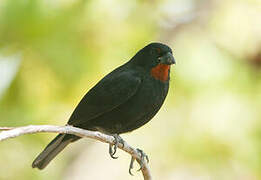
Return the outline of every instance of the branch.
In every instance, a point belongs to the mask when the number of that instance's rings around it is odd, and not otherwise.
[[[103,143],[114,144],[114,137],[112,136],[106,135],[97,131],[91,131],[78,128],[70,126],[65,126],[43,125],[28,125],[30,126],[18,127],[0,127],[0,137],[0,141],[2,141],[6,140],[10,138],[14,138],[22,135],[29,134],[33,134],[42,132],[55,133],[71,134],[84,138],[90,138],[103,142]],[[148,166],[146,160],[142,158],[140,153],[134,148],[129,145],[124,141],[124,147],[123,144],[119,143],[118,148],[119,148],[128,153],[140,164],[142,173],[144,178],[144,180],[151,180],[152,178],[149,167]]]

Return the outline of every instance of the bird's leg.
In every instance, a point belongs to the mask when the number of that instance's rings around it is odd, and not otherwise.
[[[137,171],[139,171],[143,168],[145,159],[146,158],[147,163],[149,163],[149,159],[146,153],[145,153],[140,149],[137,148],[136,150],[141,154],[141,158],[140,169]]]
[[[145,159],[146,159],[147,163],[149,163],[149,159],[147,155],[140,149],[137,148],[136,150],[140,153],[141,158],[140,165],[140,169],[137,171],[139,171],[143,168]],[[133,168],[133,164],[135,160],[136,159],[132,156],[129,168],[129,174],[132,175],[133,175],[131,171]]]
[[[115,144],[109,144],[109,152],[110,156],[114,159],[115,159],[119,158],[114,156],[117,150],[117,148],[120,143],[123,144],[124,147],[124,141],[118,134],[114,134],[112,135],[114,138]]]

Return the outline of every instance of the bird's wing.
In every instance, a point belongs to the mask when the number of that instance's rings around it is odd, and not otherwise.
[[[128,71],[123,71],[117,72],[117,71],[109,74],[105,77],[88,92],[82,99],[74,111],[68,122],[69,125],[75,125],[84,123],[101,115],[112,110],[125,102],[136,93],[141,83],[141,79],[132,73]]]

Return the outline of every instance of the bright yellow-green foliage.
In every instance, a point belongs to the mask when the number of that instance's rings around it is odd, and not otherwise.
[[[230,180],[234,179],[251,180],[261,179],[261,7],[261,2],[257,0],[189,0],[185,1],[173,0],[56,0],[1,0],[0,5],[0,126],[20,126],[32,124],[43,124],[64,125],[82,96],[106,74],[132,57],[135,52],[150,42],[159,41],[167,44],[172,47],[177,64],[171,70],[171,88],[165,104],[155,118],[147,125],[129,134],[123,135],[124,139],[134,146],[143,149],[150,157],[150,165],[154,179],[197,180]],[[118,152],[119,157],[116,161],[109,158],[107,146],[86,139],[72,145],[63,152],[43,172],[31,168],[31,163],[36,156],[53,137],[53,134],[37,134],[17,138],[0,143],[0,179],[9,180],[27,179],[40,180],[119,179],[141,179],[140,172],[131,177],[127,171],[130,158],[126,153]],[[7,59],[14,55],[18,60]]]

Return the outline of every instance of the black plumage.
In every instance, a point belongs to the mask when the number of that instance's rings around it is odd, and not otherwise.
[[[72,114],[67,124],[84,129],[103,132],[107,134],[120,134],[132,131],[140,127],[145,124],[154,117],[154,115],[158,112],[164,101],[169,89],[169,77],[170,65],[175,63],[171,49],[166,45],[159,43],[151,43],[142,49],[129,61],[116,69],[107,75],[94,86],[82,99]],[[72,135],[59,134],[45,149],[36,159],[31,166],[42,169],[63,149],[70,143],[79,139],[79,137]]]

